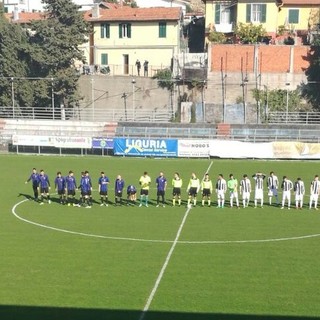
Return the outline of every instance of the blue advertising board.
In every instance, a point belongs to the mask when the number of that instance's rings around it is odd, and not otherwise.
[[[112,138],[93,138],[92,141],[92,148],[99,149],[113,149],[114,145],[114,142]]]
[[[145,156],[168,157],[177,157],[178,151],[177,153],[178,139],[153,139],[119,138],[114,138],[114,154],[117,155],[140,156]]]

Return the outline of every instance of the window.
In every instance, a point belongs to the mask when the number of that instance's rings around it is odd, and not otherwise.
[[[298,24],[299,22],[299,9],[289,9],[288,18],[288,23],[291,24]]]
[[[103,38],[110,38],[110,25],[106,23],[104,23],[100,25],[100,37]]]
[[[166,22],[159,22],[159,38],[166,38],[166,29],[167,25]]]
[[[131,38],[131,24],[127,23],[122,23],[124,24],[119,24],[119,38]]]
[[[232,22],[231,19],[231,9],[230,5],[228,5],[216,4],[215,9],[215,24],[228,24]]]
[[[106,53],[102,53],[101,56],[101,65],[108,65],[108,54]]]
[[[266,21],[266,4],[247,4],[246,17],[246,22],[259,23],[265,23]]]

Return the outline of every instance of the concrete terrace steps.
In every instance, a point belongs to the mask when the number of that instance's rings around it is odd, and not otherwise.
[[[91,137],[114,136],[117,125],[117,122],[96,122],[61,120],[24,120],[0,119],[0,129],[1,135],[3,139],[7,140],[11,139],[13,135],[24,135],[47,136],[71,136],[75,137],[79,136],[84,137]]]

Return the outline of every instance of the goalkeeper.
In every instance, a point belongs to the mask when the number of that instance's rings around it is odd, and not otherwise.
[[[233,208],[233,201],[235,198],[236,205],[239,210],[240,206],[239,208],[238,190],[237,192],[238,184],[238,180],[235,178],[234,178],[233,174],[230,174],[229,177],[229,179],[227,183],[227,186],[230,193],[230,207]]]

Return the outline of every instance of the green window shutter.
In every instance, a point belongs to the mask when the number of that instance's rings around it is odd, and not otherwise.
[[[108,54],[106,53],[102,53],[101,56],[101,65],[108,65]]]
[[[131,24],[127,24],[127,37],[130,38],[131,38]]]
[[[288,22],[291,24],[295,24],[299,23],[299,9],[290,9],[289,12]]]
[[[246,21],[247,23],[251,22],[251,4],[247,4],[246,7]]]
[[[106,24],[105,27],[106,25],[105,34],[106,38],[110,38],[110,24]]]
[[[266,5],[266,4],[261,4],[261,23],[266,23],[266,13],[267,15],[266,8],[267,10]]]
[[[159,22],[159,38],[165,38],[166,36],[166,23],[164,22]]]
[[[233,23],[235,26],[236,22],[235,6],[234,6],[230,8],[230,23]]]
[[[221,8],[220,4],[216,4],[215,7],[215,24],[220,24],[220,18]]]
[[[100,38],[104,38],[104,24],[100,24]]]
[[[122,38],[122,24],[119,24],[119,38]]]

